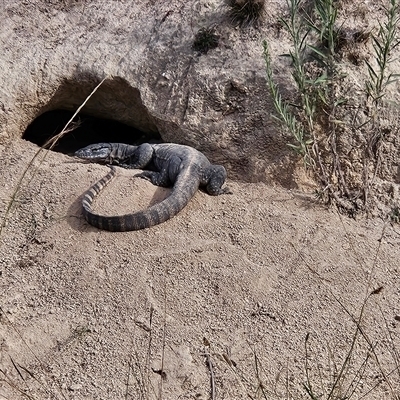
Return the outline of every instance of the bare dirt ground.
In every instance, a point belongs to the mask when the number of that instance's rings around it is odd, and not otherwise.
[[[379,219],[351,220],[317,204],[312,196],[259,184],[246,184],[227,181],[234,194],[215,197],[199,192],[179,215],[163,224],[143,231],[120,233],[101,231],[86,224],[81,213],[81,194],[108,171],[106,167],[79,163],[67,156],[50,152],[41,164],[34,162],[16,197],[1,235],[0,262],[1,311],[0,318],[0,399],[210,399],[215,385],[215,399],[306,398],[307,370],[313,393],[327,398],[335,380],[339,377],[332,399],[353,393],[353,398],[382,399],[399,399],[400,303],[399,255],[400,227]],[[112,214],[132,211],[166,195],[167,191],[132,176],[135,171],[119,170],[119,175],[102,195],[97,205],[99,211]],[[36,146],[18,139],[1,148],[0,194],[2,217],[25,169],[37,150]],[[355,323],[364,304],[364,310],[358,332]],[[342,375],[341,366],[350,351],[351,356]]]

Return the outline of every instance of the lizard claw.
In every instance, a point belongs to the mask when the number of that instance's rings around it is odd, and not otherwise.
[[[221,189],[221,194],[226,194],[230,195],[234,194],[230,189],[229,187],[224,187],[226,188]]]
[[[151,182],[151,179],[149,175],[145,173],[147,171],[143,171],[145,172],[139,173],[134,175],[134,177],[138,177],[139,178],[144,179]]]

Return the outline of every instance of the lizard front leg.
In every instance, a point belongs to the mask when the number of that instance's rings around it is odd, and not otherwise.
[[[124,168],[131,169],[143,169],[149,164],[153,157],[154,150],[152,146],[148,143],[144,143],[136,148],[133,153],[128,155],[123,161],[119,163],[119,166]]]

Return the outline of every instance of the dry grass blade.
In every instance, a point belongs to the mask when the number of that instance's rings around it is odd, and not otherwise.
[[[341,364],[330,387],[326,397],[329,400],[340,399],[344,398],[348,399],[354,396],[363,378],[370,359],[373,359],[380,373],[392,394],[393,398],[396,399],[395,390],[388,376],[398,369],[397,360],[398,353],[395,349],[394,353],[394,357],[397,367],[388,374],[384,370],[379,358],[376,346],[369,337],[362,325],[366,307],[371,296],[378,296],[382,291],[382,286],[372,290],[372,280],[377,263],[387,225],[387,221],[383,226],[373,260],[371,270],[368,277],[365,297],[357,316],[353,315],[338,296],[333,292],[322,277],[309,265],[307,261],[297,249],[293,246],[301,258],[308,268],[328,290],[334,299],[348,316],[355,326],[355,331],[351,337],[351,343],[344,360]],[[349,374],[349,368],[354,362],[354,353],[357,341],[361,336],[367,344],[367,353],[361,364],[350,378]],[[308,346],[309,334],[307,334],[305,342],[305,366],[306,382],[303,387],[312,400],[316,400],[322,397],[314,392],[309,372],[308,355]],[[338,213],[345,235],[348,239],[350,247],[360,266],[364,265],[359,258],[356,249],[343,221],[343,217]],[[366,393],[369,393],[379,385],[376,385]]]
[[[83,103],[82,103],[71,117],[69,121],[66,124],[60,133],[49,139],[43,146],[45,148],[51,150],[55,145],[58,141],[60,139],[67,133],[72,131],[68,129],[69,127],[72,123],[74,119],[86,104],[88,101],[100,87],[108,77],[108,76],[104,77],[100,82],[92,91],[86,98]]]
[[[317,396],[314,395],[311,381],[309,373],[310,368],[309,367],[308,362],[309,358],[308,353],[308,343],[310,334],[308,332],[305,339],[305,366],[306,384],[304,384],[304,387],[308,395],[310,396],[312,400],[316,400]]]
[[[215,379],[213,367],[210,355],[208,352],[205,352],[206,359],[208,368],[209,368],[210,374],[211,395],[211,400],[215,400],[216,398],[216,392]]]
[[[163,306],[163,322],[162,345],[161,367],[159,371],[160,372],[159,389],[159,399],[162,400],[163,386],[163,382],[165,378],[166,380],[166,375],[164,369],[165,352],[166,342],[166,330],[167,308],[167,284],[166,280],[167,272],[167,267],[165,266],[163,270],[164,291]]]
[[[3,381],[7,384],[13,389],[19,393],[23,396],[31,400],[35,400],[35,398],[30,395],[20,388],[19,389],[18,385],[13,382],[2,369],[0,369],[0,373],[3,374],[4,378],[2,379],[0,379],[0,382]]]
[[[18,367],[11,356],[9,354],[9,357],[15,369],[20,377],[23,381],[25,380],[23,376]]]
[[[6,319],[8,325],[10,325],[15,332],[38,363],[44,371],[46,369],[44,364],[33,350],[32,348],[24,338],[20,332],[15,326],[12,322],[7,316],[0,305],[0,315]],[[12,363],[14,367],[17,371],[21,378],[24,379],[20,371],[19,368],[20,368],[26,371],[46,392],[50,396],[52,396],[51,390],[46,387],[44,383],[43,383],[38,379],[26,368],[19,365],[17,366],[13,359],[10,357]],[[59,392],[62,398],[66,399],[61,387]],[[25,392],[15,387],[17,390],[26,395]],[[4,372],[1,369],[0,371],[6,376]],[[27,396],[30,398],[32,397]]]
[[[255,351],[252,348],[254,357],[256,371],[256,375],[258,380],[257,392],[260,391],[265,399],[267,400],[268,399],[267,394],[265,390],[264,384],[262,382],[260,369],[261,369],[260,363],[257,355]]]
[[[157,373],[159,371],[154,371],[150,366],[150,362],[152,350],[153,330],[153,321],[154,309],[151,304],[149,312],[149,321],[143,322],[135,319],[135,324],[148,334],[147,345],[147,349],[144,355],[141,357],[136,349],[137,345],[133,341],[128,364],[128,368],[126,376],[125,389],[125,393],[124,397],[126,400],[133,398],[139,400],[145,400],[156,397],[156,391],[151,383],[150,376],[150,371],[152,370]],[[138,336],[133,332],[132,337]],[[134,389],[130,388],[135,385]],[[134,393],[130,392],[135,389]],[[160,369],[160,376],[162,373]]]
[[[76,116],[78,114],[88,101],[108,77],[105,77],[93,90],[87,97],[82,104],[78,108],[59,134],[56,135],[47,141],[43,147],[39,148],[26,167],[23,172],[22,175],[18,181],[10,200],[7,205],[3,219],[0,225],[0,238],[7,221],[13,205],[16,201],[17,196],[21,189],[26,176],[34,164],[35,160],[41,155],[43,150],[45,150],[45,153],[42,158],[39,162],[39,164],[33,172],[31,177],[26,183],[27,186],[34,177],[38,167],[39,167],[44,160],[47,154],[47,151],[52,149],[60,138],[70,131],[69,129],[71,124]]]

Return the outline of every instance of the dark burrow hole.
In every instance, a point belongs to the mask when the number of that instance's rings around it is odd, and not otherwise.
[[[117,142],[135,145],[147,142],[154,143],[158,143],[162,142],[161,136],[156,132],[147,133],[126,124],[110,119],[101,118],[82,113],[78,113],[70,126],[76,128],[67,133],[59,139],[52,150],[66,154],[72,154],[77,150],[90,144],[104,142]],[[23,134],[23,139],[27,140],[36,144],[41,147],[51,138],[61,132],[74,113],[71,111],[59,109],[55,109],[42,114],[32,121]]]

